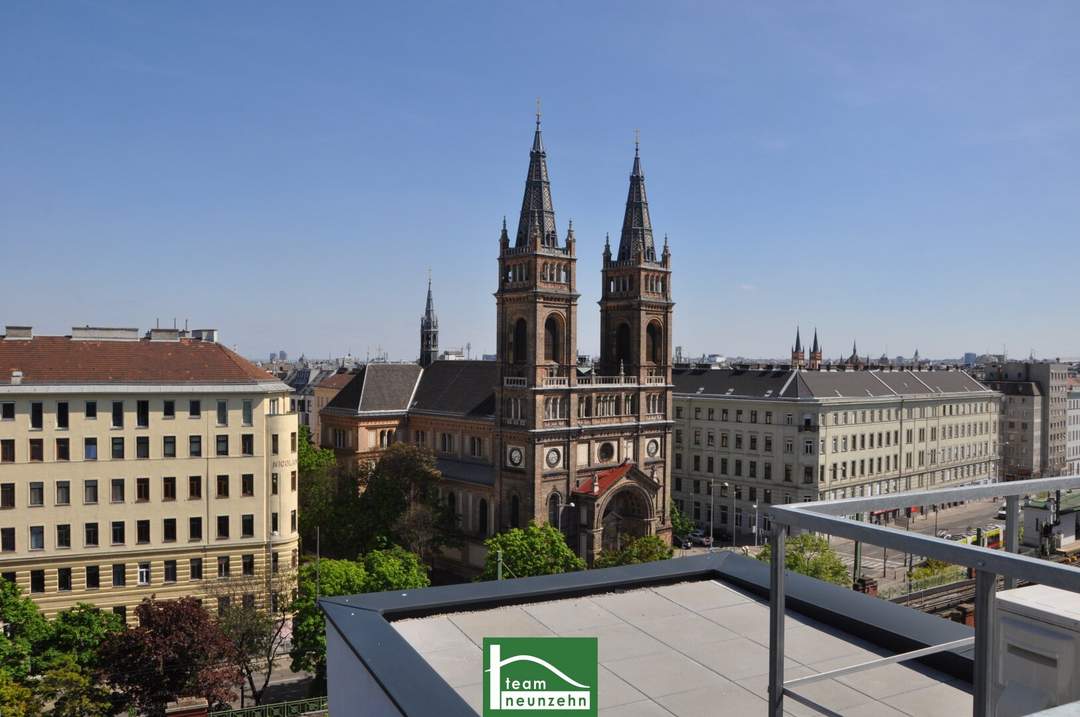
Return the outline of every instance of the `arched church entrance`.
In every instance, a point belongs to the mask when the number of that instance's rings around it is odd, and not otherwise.
[[[602,550],[619,550],[632,539],[650,534],[652,512],[650,503],[641,490],[632,486],[627,486],[618,490],[608,501],[603,511],[602,520]]]

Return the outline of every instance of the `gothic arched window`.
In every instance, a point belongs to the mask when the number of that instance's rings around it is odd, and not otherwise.
[[[511,342],[512,346],[512,359],[514,363],[525,363],[527,351],[527,321],[523,318],[519,318],[514,325],[513,334]]]
[[[663,364],[664,349],[663,330],[657,322],[651,322],[647,328],[647,347],[646,352],[647,360],[656,364]]]
[[[553,314],[546,319],[544,336],[545,338],[544,355],[545,361],[559,362],[562,353],[561,340],[561,329],[559,317]]]
[[[549,506],[548,504],[549,513],[548,520],[549,524],[557,526],[559,525],[559,513],[562,504],[561,495],[557,492],[553,492],[549,498]]]
[[[616,330],[616,349],[615,353],[616,369],[622,364],[624,369],[631,362],[631,335],[629,323],[621,323]]]

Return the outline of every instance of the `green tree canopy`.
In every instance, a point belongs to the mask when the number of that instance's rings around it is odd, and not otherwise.
[[[44,652],[43,663],[48,664],[69,655],[79,669],[93,671],[99,665],[98,652],[101,644],[109,637],[120,632],[124,629],[123,621],[115,613],[103,611],[91,604],[79,603],[74,607],[60,613],[49,624],[48,636],[44,642]]]
[[[4,672],[17,682],[22,682],[30,675],[40,671],[42,653],[50,632],[50,626],[34,602],[24,595],[18,585],[9,580],[0,580],[0,619],[6,628],[0,632],[0,672]]]
[[[73,654],[58,655],[38,684],[36,692],[52,708],[47,712],[52,717],[110,717],[120,711],[108,691],[98,684],[93,673],[77,662]]]
[[[785,548],[785,566],[788,570],[838,585],[851,587],[851,575],[835,550],[830,547],[825,537],[814,533],[802,533],[787,538]],[[764,562],[771,562],[771,545],[766,545],[756,557]]]
[[[308,427],[302,425],[299,430],[298,445],[298,470],[301,477],[319,472],[324,472],[334,467],[336,460],[334,450],[326,448],[322,448],[314,443]]]
[[[635,564],[670,559],[673,554],[673,549],[668,541],[655,535],[648,535],[633,539],[620,550],[616,551],[603,551],[594,562],[594,567],[601,568]]]
[[[585,564],[568,546],[562,533],[550,524],[538,525],[530,523],[525,529],[515,528],[487,539],[485,543],[488,549],[484,569],[478,580],[493,580],[497,578],[498,568],[498,555],[501,550],[504,568],[504,578],[555,574],[585,569]]]
[[[380,550],[374,550],[361,557],[366,573],[365,588],[362,592],[376,592],[394,590],[422,588],[430,585],[427,568],[421,561],[418,555],[398,546]]]
[[[0,715],[7,717],[38,717],[41,713],[41,702],[39,696],[26,686],[16,681],[6,669],[0,669]]]
[[[673,535],[681,537],[688,536],[694,530],[695,526],[694,522],[690,519],[683,515],[676,505],[672,504],[670,516],[671,520]]]

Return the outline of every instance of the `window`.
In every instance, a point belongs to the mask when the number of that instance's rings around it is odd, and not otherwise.
[[[297,432],[290,432],[290,449],[292,453],[297,453]]]
[[[165,542],[176,542],[176,518],[165,518],[163,521],[163,527],[162,540]]]
[[[14,439],[4,439],[0,441],[0,462],[15,462],[15,444]]]
[[[0,485],[0,508],[15,508],[15,483],[4,483]]]
[[[137,544],[145,544],[150,542],[150,520],[137,520]]]
[[[271,530],[274,535],[278,534],[279,530],[279,525],[278,512],[275,511],[271,513]]]
[[[41,430],[43,426],[43,405],[40,401],[31,403],[30,424],[31,429]]]
[[[231,604],[231,598],[228,596],[219,596],[217,599],[217,611],[219,616],[223,615],[229,608]],[[220,578],[224,576],[219,575]]]
[[[29,460],[35,462],[40,462],[44,460],[43,449],[43,439],[29,439]]]
[[[31,593],[43,593],[45,590],[45,570],[30,570],[31,582],[31,587],[30,589]]]
[[[217,424],[219,426],[228,426],[228,416],[227,401],[223,400],[217,400],[216,410]]]
[[[253,404],[251,400],[244,400],[242,404],[242,425],[249,426],[253,425]]]
[[[241,434],[241,451],[243,455],[248,456],[254,455],[254,434]],[[277,438],[276,433],[273,437],[274,441],[273,441],[276,450],[277,439]],[[273,454],[278,454],[275,449]]]
[[[217,559],[217,573],[219,578],[227,578],[230,574],[230,560],[229,556],[219,556]]]
[[[189,562],[189,578],[192,580],[203,580],[203,562],[202,558],[192,558]]]
[[[97,460],[98,456],[97,449],[97,439],[95,438],[89,437],[84,439],[84,460]]]
[[[201,404],[200,400],[189,400],[189,418],[197,418],[201,417]]]
[[[0,403],[0,420],[9,421],[15,419],[15,404],[12,402]]]
[[[279,492],[279,474],[275,472],[271,472],[271,494],[276,496]]]
[[[189,457],[202,457],[202,443],[200,435],[189,435]]]
[[[1,529],[0,530],[0,549],[4,552],[12,552],[16,550],[15,541],[15,528],[11,527],[6,527]]]
[[[296,533],[297,531],[297,511],[294,509],[290,511],[290,518],[291,532]]]
[[[138,584],[143,586],[151,584],[151,564],[148,562],[140,562],[138,565]]]
[[[137,427],[144,428],[149,427],[149,401],[145,400],[139,400],[137,403]]]
[[[112,420],[111,424],[113,428],[122,428],[124,424],[124,409],[122,401],[114,401],[112,404]]]
[[[221,434],[216,436],[216,456],[229,456],[229,435]]]
[[[293,470],[290,477],[291,483],[291,491],[297,491],[297,471]]]
[[[114,606],[112,609],[113,614],[119,617],[120,621],[126,624],[127,616],[126,610],[126,606],[122,605]]]
[[[189,476],[189,499],[200,499],[202,494],[202,483],[201,476]]]
[[[84,408],[84,417],[88,420],[95,420],[97,417],[97,405],[96,401],[86,401]]]
[[[217,516],[217,539],[227,539],[229,536],[229,516]]]
[[[173,583],[177,581],[177,560],[166,560],[164,563],[164,582],[169,583]]]
[[[86,584],[86,588],[91,589],[95,589],[100,588],[100,567],[96,565],[91,565],[85,567]]]
[[[59,548],[71,548],[71,528],[70,524],[57,524],[56,529],[57,540],[56,547]]]
[[[244,514],[242,517],[242,532],[241,537],[249,538],[254,536],[254,514]]]
[[[56,426],[60,429],[65,429],[69,428],[69,404],[66,402],[58,402],[56,412]]]
[[[136,479],[136,486],[137,490],[136,499],[137,502],[148,502],[150,499],[150,479],[146,477],[141,477]]]
[[[116,503],[122,503],[125,499],[125,482],[123,478],[117,478],[111,480],[111,502]]]
[[[56,461],[70,461],[70,439],[66,438],[57,438],[55,443],[56,449]]]
[[[172,458],[176,457],[176,436],[163,436],[163,457],[168,458]]]
[[[279,455],[279,438],[278,434],[272,434],[271,439],[271,451],[273,455]]]
[[[84,481],[84,504],[97,504],[98,500],[98,484],[96,479],[88,479]]]
[[[162,501],[174,501],[176,498],[176,478],[172,476],[167,476],[162,478]]]
[[[97,547],[99,544],[99,534],[98,523],[94,522],[89,522],[84,525],[84,544],[88,547]]]
[[[113,521],[111,525],[112,535],[112,545],[122,545],[125,541],[125,523],[122,521]]]
[[[112,564],[112,583],[114,587],[122,587],[126,585],[126,564]]]
[[[202,539],[202,518],[197,516],[189,518],[189,541],[198,541]]]
[[[70,567],[63,567],[58,569],[57,574],[58,583],[57,584],[59,591],[70,591],[72,588],[72,572]]]
[[[29,530],[30,532],[30,550],[44,550],[44,526],[31,526]]]
[[[29,482],[29,506],[44,506],[44,486],[43,482]]]
[[[244,474],[240,477],[242,478],[242,495],[246,497],[254,496],[254,478],[253,474]],[[275,483],[275,494],[276,492],[276,481]]]
[[[221,498],[227,498],[229,495],[229,475],[218,475],[216,482],[216,497]]]
[[[255,573],[255,563],[253,554],[246,554],[242,556],[242,574],[245,576],[253,576]]]
[[[175,416],[175,400],[163,400],[163,418],[168,419],[173,419]]]
[[[120,460],[124,458],[124,437],[113,437],[111,441],[111,455],[113,459]]]

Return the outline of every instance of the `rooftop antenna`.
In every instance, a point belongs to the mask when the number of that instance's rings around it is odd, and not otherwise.
[[[536,99],[536,121],[537,129],[541,128],[540,127],[541,121],[541,98],[538,96]]]
[[[635,128],[634,132],[635,154],[636,157],[639,153],[640,135],[640,130],[637,128]]]

